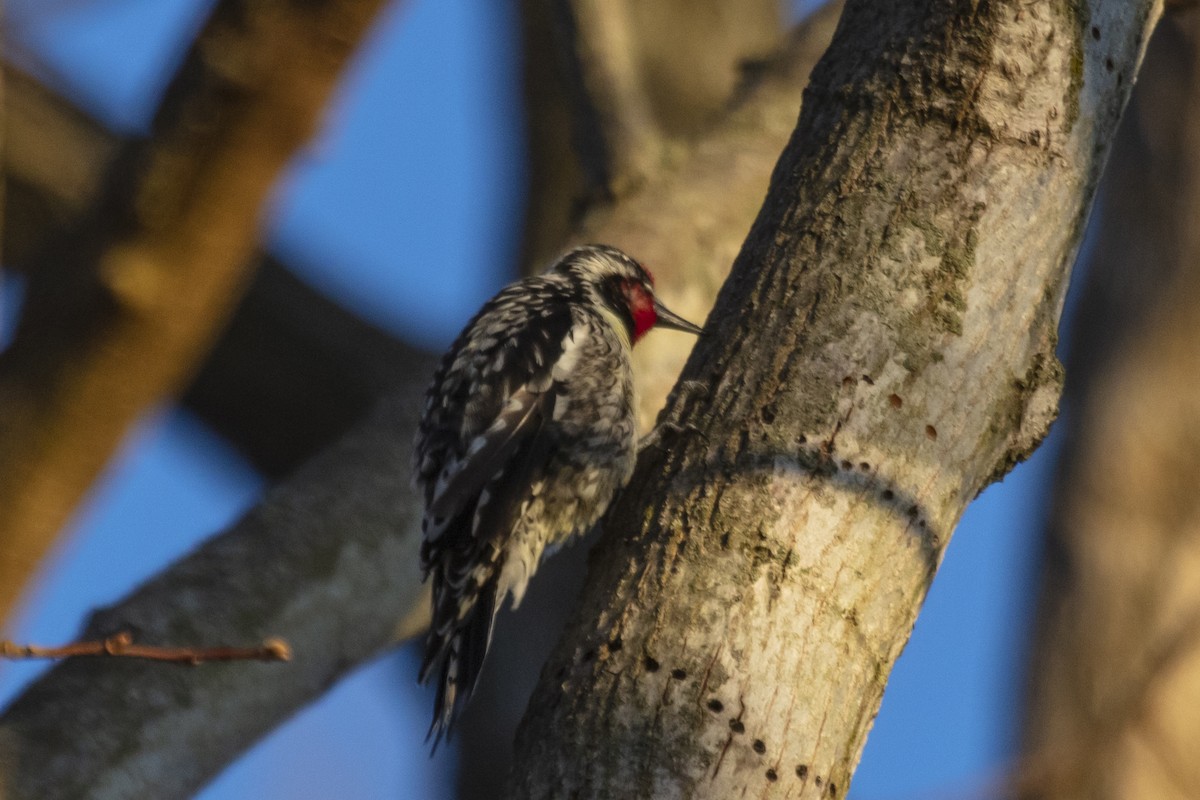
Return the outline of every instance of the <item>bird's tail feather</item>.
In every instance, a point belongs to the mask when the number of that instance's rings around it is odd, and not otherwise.
[[[453,525],[471,525],[471,535],[444,534],[446,541],[467,541],[472,547],[451,557],[443,557],[433,573],[433,621],[419,678],[423,683],[437,668],[439,680],[433,718],[428,736],[434,740],[434,752],[442,738],[449,736],[453,725],[465,707],[478,679],[490,644],[496,612],[508,588],[501,594],[500,583],[513,525],[522,507],[535,465],[543,463],[552,443],[540,434],[546,418],[540,415],[535,421],[536,427],[513,454],[511,468],[500,471],[473,502],[464,506]]]
[[[436,674],[437,688],[432,721],[426,738],[433,741],[432,749],[434,753],[443,738],[449,739],[454,724],[465,708],[478,680],[491,639],[497,608],[497,591],[500,570],[495,570],[480,587],[476,601],[464,617],[445,630],[431,629],[419,677],[422,684]]]

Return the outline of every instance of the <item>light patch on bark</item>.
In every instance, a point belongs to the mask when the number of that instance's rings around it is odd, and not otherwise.
[[[1054,3],[1031,4],[1004,9],[1010,23],[1001,27],[993,41],[991,68],[984,73],[978,91],[978,111],[992,136],[1039,144],[1043,136],[1049,136],[1059,114],[1074,116],[1068,107],[1078,100],[1082,47],[1076,35],[1064,36],[1061,15],[1066,14],[1069,27],[1077,23],[1070,17],[1080,9],[1060,0]]]

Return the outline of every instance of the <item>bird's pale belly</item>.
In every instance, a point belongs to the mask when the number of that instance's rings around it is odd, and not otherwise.
[[[596,453],[589,463],[579,464],[576,458],[552,458],[545,473],[553,478],[540,477],[531,483],[529,498],[523,504],[519,519],[512,531],[508,552],[501,574],[499,586],[501,593],[511,592],[514,609],[521,602],[527,585],[542,558],[580,537],[598,522],[615,495],[630,479],[636,458],[635,449],[632,445],[619,451]],[[580,449],[567,450],[577,457]]]

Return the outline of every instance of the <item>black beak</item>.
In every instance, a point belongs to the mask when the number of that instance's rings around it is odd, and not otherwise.
[[[655,299],[654,304],[654,308],[657,316],[656,327],[661,327],[673,329],[698,335],[702,332],[701,328],[679,316],[665,307],[659,300]]]

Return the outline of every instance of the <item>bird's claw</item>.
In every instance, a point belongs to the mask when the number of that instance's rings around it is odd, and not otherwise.
[[[644,437],[639,441],[638,448],[639,453],[649,448],[654,447],[665,449],[664,439],[667,434],[677,437],[685,433],[694,433],[706,441],[708,437],[702,430],[695,425],[690,423],[681,424],[671,421],[664,421],[659,423]]]

